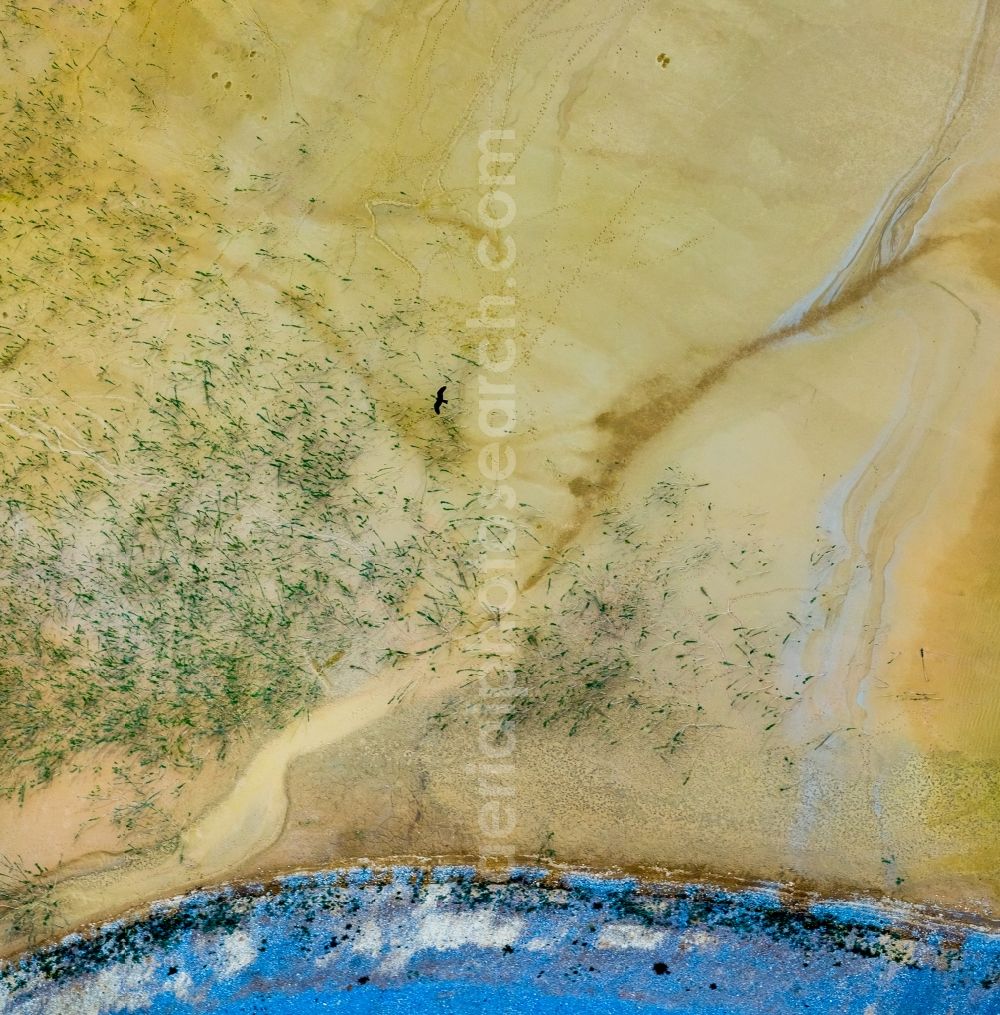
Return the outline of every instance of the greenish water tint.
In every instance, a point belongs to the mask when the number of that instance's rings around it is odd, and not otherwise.
[[[237,886],[157,904],[141,920],[111,923],[89,937],[74,936],[5,967],[0,976],[0,1014],[36,1015],[63,1011],[94,1015],[142,1011],[160,1015],[214,1012],[224,1015],[294,1015],[321,1011],[421,1015],[425,1012],[610,1015],[651,1012],[782,1015],[807,1012],[834,1015],[1000,1015],[1000,936],[911,909],[884,909],[871,903],[840,902],[788,905],[771,889],[735,892],[693,884],[646,884],[633,880],[515,869],[500,883],[479,881],[471,868],[358,868],[285,878],[267,885]]]

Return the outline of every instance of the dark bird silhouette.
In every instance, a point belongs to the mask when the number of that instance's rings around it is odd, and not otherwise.
[[[442,404],[448,404],[448,400],[443,397],[447,386],[443,386],[438,389],[434,406],[434,412],[439,415],[440,413]]]

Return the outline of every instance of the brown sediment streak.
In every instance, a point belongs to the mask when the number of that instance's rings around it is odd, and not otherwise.
[[[592,517],[596,506],[612,491],[617,480],[641,450],[725,379],[733,367],[775,346],[784,340],[807,331],[863,300],[889,275],[942,244],[958,237],[939,236],[921,240],[898,258],[845,286],[835,299],[822,306],[814,306],[794,324],[771,330],[735,348],[709,367],[690,385],[678,389],[669,375],[662,374],[646,382],[644,402],[631,410],[603,412],[594,419],[596,426],[610,436],[605,453],[607,462],[593,478],[578,476],[570,482],[569,488],[578,501],[572,519],[556,540],[551,551],[525,583],[522,591],[527,591],[544,576]]]
[[[985,83],[990,82],[989,66],[1000,45],[997,38],[999,28],[996,0],[981,0],[974,28],[959,77],[935,139],[908,174],[910,186],[903,186],[892,202],[880,211],[880,228],[872,228],[856,256],[836,276],[844,282],[829,296],[829,287],[817,295],[811,307],[796,322],[769,331],[731,350],[687,387],[677,388],[667,374],[654,377],[644,385],[645,399],[638,407],[624,411],[608,411],[595,418],[596,427],[608,433],[607,462],[594,478],[575,477],[568,487],[577,500],[575,515],[556,540],[551,551],[525,583],[525,592],[543,577],[592,516],[595,506],[610,493],[615,483],[639,451],[723,380],[734,366],[820,324],[864,299],[891,273],[950,240],[974,240],[974,246],[994,249],[995,231],[984,244],[976,229],[965,235],[940,235],[914,240],[914,231],[921,221],[937,188],[930,183],[951,158],[968,126],[966,120]],[[995,253],[989,265],[979,264],[980,269],[995,269]]]

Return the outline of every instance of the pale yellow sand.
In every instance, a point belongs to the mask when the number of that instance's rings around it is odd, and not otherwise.
[[[989,3],[884,0],[843,10],[805,3],[439,4],[32,6],[4,15],[4,83],[18,98],[5,138],[0,404],[5,475],[4,801],[0,803],[0,846],[30,907],[9,892],[3,949],[198,884],[359,858],[482,852],[481,635],[497,629],[477,598],[480,520],[499,510],[519,528],[510,641],[523,692],[509,703],[511,847],[520,855],[795,880],[995,913],[998,778],[995,397],[1000,365],[996,177],[998,14]],[[467,324],[485,293],[516,293],[515,363],[491,381],[515,386],[513,496],[498,503],[480,475],[478,332]],[[511,287],[477,263],[480,134],[510,129],[512,222],[487,236],[494,259],[515,239]],[[439,418],[429,411],[435,389],[447,383],[449,403]]]

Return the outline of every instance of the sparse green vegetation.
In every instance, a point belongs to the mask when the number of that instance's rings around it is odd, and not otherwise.
[[[32,943],[52,933],[55,928],[56,905],[52,897],[52,886],[46,870],[37,864],[29,870],[21,858],[13,859],[0,855],[0,916],[11,933],[24,937],[28,942]]]
[[[731,604],[724,609],[700,607],[699,598],[713,599],[707,587],[716,567],[761,571],[769,565],[763,547],[748,549],[710,535],[698,541],[686,536],[691,516],[707,509],[697,490],[706,487],[669,468],[647,497],[642,511],[632,514],[621,508],[607,508],[599,515],[600,533],[550,567],[545,602],[531,605],[517,627],[505,636],[519,647],[513,664],[521,690],[502,717],[503,724],[575,736],[585,730],[614,738],[623,732],[622,712],[630,716],[624,725],[646,739],[651,749],[669,757],[685,747],[693,737],[748,722],[767,734],[797,700],[799,692],[779,687],[778,656],[786,629],[747,627]],[[461,694],[454,696],[432,716],[437,729],[444,730],[456,722],[476,722],[465,713],[471,702]]]
[[[322,689],[310,659],[335,656],[354,640],[414,621],[445,633],[464,616],[454,579],[459,519],[435,530],[422,523],[417,506],[397,493],[391,464],[371,473],[365,457],[392,463],[393,428],[374,417],[371,403],[329,359],[306,348],[297,354],[224,334],[214,339],[188,335],[197,357],[167,365],[169,382],[145,393],[148,404],[115,434],[110,423],[87,417],[71,450],[59,412],[33,406],[9,413],[4,437],[5,523],[2,529],[4,614],[0,621],[0,719],[6,731],[1,767],[44,782],[72,755],[101,744],[118,743],[140,762],[193,766],[243,731],[273,729],[312,706]],[[383,643],[372,657],[391,664],[407,655],[403,648]],[[389,544],[383,535],[394,518],[397,537]],[[445,569],[448,581],[426,581]]]
[[[84,101],[93,79],[65,52],[35,70],[17,69],[11,113],[0,132],[4,153],[3,283],[6,289],[0,343],[4,388],[0,444],[0,794],[20,797],[85,751],[114,744],[128,759],[112,773],[124,798],[114,817],[125,831],[163,821],[139,768],[196,769],[241,737],[261,737],[311,709],[327,689],[350,687],[379,665],[395,665],[430,632],[444,640],[464,616],[461,549],[476,511],[473,494],[441,521],[440,493],[462,491],[448,472],[462,446],[451,419],[423,430],[425,369],[412,354],[412,337],[424,327],[419,301],[399,299],[380,281],[357,320],[331,307],[330,288],[348,285],[332,278],[330,249],[304,247],[255,211],[233,212],[230,161],[222,151],[196,164],[140,171],[125,135],[106,131],[95,148]],[[12,8],[10,58],[46,43],[44,8],[31,17]],[[132,78],[134,124],[166,132],[148,82]],[[238,280],[242,257],[280,265],[281,286]],[[276,147],[238,175],[260,190],[276,184]],[[83,10],[69,15],[100,42],[107,30]],[[237,258],[221,249],[230,242],[249,244]],[[304,157],[307,123],[293,122]]]

